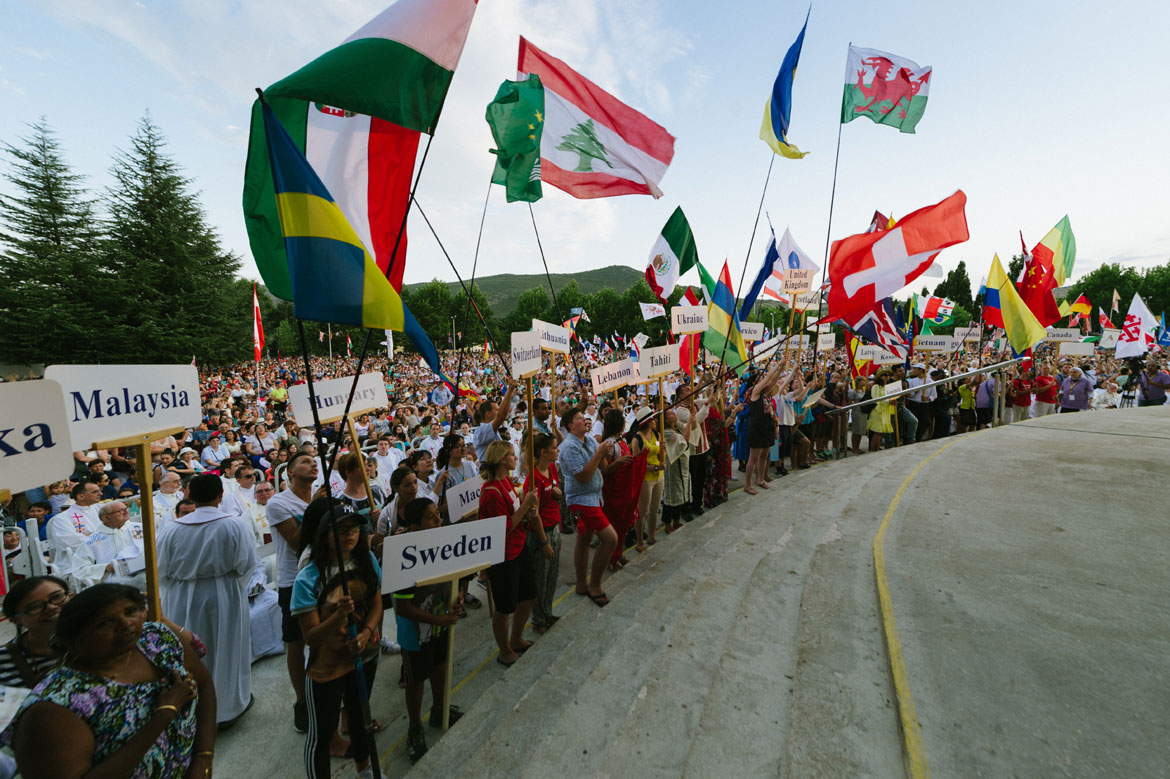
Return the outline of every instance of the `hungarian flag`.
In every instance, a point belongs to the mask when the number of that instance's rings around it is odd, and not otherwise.
[[[858,117],[867,117],[876,123],[895,127],[904,133],[913,133],[926,108],[932,71],[930,66],[921,67],[909,59],[881,51],[856,47],[849,45],[842,109],[841,122],[847,123]]]
[[[324,184],[383,274],[387,272],[404,221],[420,132],[432,134],[474,15],[476,0],[398,0],[341,44],[265,90],[265,99]],[[267,288],[276,297],[292,300],[292,287],[273,187],[260,104],[257,100],[253,109],[243,196],[243,208],[252,252]],[[407,244],[403,232],[389,281],[400,292]]]
[[[259,361],[265,344],[265,340],[255,282],[253,288],[253,306],[254,328],[253,338],[254,342],[254,360]]]
[[[672,294],[679,278],[698,262],[697,249],[692,231],[681,207],[676,207],[652,247],[648,264],[645,271],[646,281],[656,296],[663,302]]]
[[[674,138],[663,127],[617,99],[573,70],[562,61],[540,50],[522,37],[520,41],[518,69],[520,80],[536,73],[544,87],[544,129],[540,142],[540,167],[542,180],[577,198],[594,198],[633,194],[663,195],[658,185],[674,157]]]
[[[964,210],[967,196],[960,190],[939,203],[910,213],[889,229],[849,236],[832,244],[828,270],[830,285],[827,297],[829,318],[855,321],[874,309],[877,303],[909,285],[929,268],[942,249],[967,240],[969,236]]]
[[[1092,309],[1090,301],[1083,292],[1069,307],[1070,311],[1086,316],[1090,315]]]
[[[349,335],[347,332],[346,339],[346,343],[347,357],[352,357],[352,343]]]
[[[915,293],[914,297],[915,305],[915,312],[922,320],[938,325],[945,325],[953,321],[954,302],[944,298],[929,296],[922,296]]]

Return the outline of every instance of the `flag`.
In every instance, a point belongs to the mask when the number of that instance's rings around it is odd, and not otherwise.
[[[913,133],[926,107],[932,70],[931,66],[921,67],[908,59],[881,51],[856,47],[849,45],[842,109],[841,122],[847,123],[858,117],[867,117],[877,124],[886,124],[897,128],[904,133]]]
[[[1110,319],[1103,310],[1098,312],[1098,320],[1102,329],[1117,329]]]
[[[952,323],[955,304],[948,299],[931,296],[922,296],[914,294],[914,305],[917,316],[936,325],[944,326]]]
[[[257,294],[255,281],[253,287],[253,299],[254,331],[253,335],[254,345],[254,362],[260,360],[265,341],[260,309]]]
[[[1113,292],[1112,305],[1112,313],[1119,313],[1120,297],[1119,293],[1115,287]]]
[[[851,378],[855,379],[862,376],[867,377],[873,375],[879,367],[873,360],[861,358],[857,356],[861,344],[860,340],[857,336],[850,334],[848,338],[847,346],[851,370]]]
[[[544,86],[545,120],[540,146],[540,167],[543,181],[559,188],[576,198],[593,198],[632,194],[650,194],[657,198],[662,194],[658,185],[673,157],[675,139],[663,127],[620,101],[561,62],[520,37],[518,70],[521,79],[536,73]]]
[[[746,371],[747,351],[741,333],[729,268],[726,260],[718,280],[713,280],[699,263],[700,273],[708,306],[708,328],[702,335],[702,346],[741,376]]]
[[[1005,272],[997,256],[995,254],[988,277],[988,288],[983,311],[985,321],[994,326],[1004,328],[1009,342],[1016,353],[1020,354],[1045,338],[1047,332],[1029,308],[1024,303]]]
[[[476,6],[475,0],[398,0],[339,45],[265,90],[265,99],[324,182],[383,274],[392,266],[391,284],[400,291],[406,252],[406,233],[399,239],[406,212],[420,133],[432,133],[465,42]],[[253,107],[242,204],[253,256],[269,291],[278,298],[292,299],[292,283],[272,185],[262,111],[258,100]],[[390,260],[397,240],[398,250],[392,264]]]
[[[347,357],[352,357],[352,343],[349,335],[347,332],[346,339],[346,343]]]
[[[795,41],[788,49],[774,83],[771,96],[766,102],[759,136],[775,153],[790,159],[799,159],[808,154],[788,143],[787,136],[790,122],[793,83],[811,9],[811,5],[805,22]]]
[[[857,334],[870,342],[903,359],[909,356],[909,346],[905,331],[904,325],[900,320],[902,314],[891,298],[885,298],[874,305],[872,309],[854,321],[843,320],[845,324]]]
[[[1070,327],[1075,326],[1081,322],[1082,315],[1077,313],[1073,313],[1070,319],[1069,323]]]
[[[540,162],[540,145],[543,128],[544,102],[544,91],[538,76],[532,73],[524,81],[504,81],[486,110],[486,119],[498,148],[490,150],[497,157],[491,180],[493,184],[505,185],[507,202],[524,201],[533,203],[542,197]]]
[[[402,330],[411,340],[415,348],[420,355],[420,362],[430,369],[445,384],[447,388],[458,396],[464,394],[461,387],[457,387],[455,383],[443,373],[438,352],[407,306],[403,305],[403,316],[404,320]],[[349,338],[347,334],[347,350],[349,343]]]
[[[489,342],[485,337],[483,352],[483,357],[486,361],[490,354]]]
[[[1115,354],[1116,358],[1139,356],[1145,353],[1154,343],[1153,332],[1158,323],[1151,312],[1142,299],[1139,294],[1135,293],[1117,342]]]
[[[646,281],[658,299],[664,302],[672,293],[680,277],[698,262],[697,251],[693,234],[681,207],[676,207],[667,221],[651,249],[650,256],[645,272]]]
[[[197,365],[196,364],[196,360],[195,355],[193,355],[192,360],[190,364],[193,366]]]
[[[626,340],[623,336],[619,335],[616,329],[613,334],[613,337],[616,344],[624,344]]]
[[[694,365],[697,360],[701,346],[701,333],[684,335],[681,339],[679,351],[681,368],[688,375],[693,376]],[[694,306],[700,305],[700,299],[688,285],[684,294],[683,300],[687,305]]]
[[[865,315],[879,301],[894,294],[918,278],[931,264],[942,249],[967,240],[969,236],[964,210],[966,195],[960,190],[939,203],[925,207],[907,215],[891,229],[851,236],[833,243],[828,268],[831,285],[827,297],[830,318],[849,321]]]
[[[323,342],[324,340],[324,335],[325,335],[323,331],[319,331],[319,342]]]
[[[404,306],[398,292],[374,262],[340,208],[268,106],[263,105],[263,116],[267,148],[270,157],[280,224],[284,236],[294,312],[297,318],[397,330],[402,330]]]
[[[643,318],[647,321],[654,318],[665,316],[665,309],[662,304],[650,303],[640,303],[641,311]]]
[[[1058,310],[1062,318],[1068,316],[1072,313],[1071,305],[1065,300],[1061,300],[1058,305]]]
[[[883,214],[879,211],[875,210],[869,226],[865,232],[870,233],[888,230],[894,226],[896,222],[892,216],[888,217]]]
[[[1057,284],[1049,258],[1034,252],[1024,266],[1022,279],[1018,284],[1020,297],[1037,318],[1041,325],[1046,327],[1060,320],[1062,315],[1054,297],[1054,290]],[[1070,304],[1069,311],[1073,310]]]
[[[1160,330],[1159,337],[1157,341],[1158,345],[1163,348],[1170,348],[1170,332],[1167,331],[1165,316],[1163,311],[1160,321]]]
[[[976,296],[979,297],[985,295],[987,288],[987,278],[985,274],[981,279],[978,292]]]
[[[1092,309],[1091,304],[1086,295],[1083,292],[1069,308],[1072,311],[1087,316],[1091,313]]]
[[[760,294],[764,293],[771,297],[779,298],[785,271],[789,269],[812,269],[815,273],[821,269],[795,242],[791,235],[790,231],[787,227],[783,236],[778,243],[773,232],[763,263],[741,306],[740,313],[741,320],[748,316]]]
[[[1032,250],[1032,257],[1051,268],[1055,281],[1055,286],[1062,286],[1071,275],[1076,258],[1076,244],[1067,214],[1057,224]]]
[[[571,316],[579,316],[583,321],[587,322],[591,322],[591,321],[583,307],[572,307],[570,311]]]

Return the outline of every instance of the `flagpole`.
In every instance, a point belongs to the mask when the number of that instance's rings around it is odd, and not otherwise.
[[[327,323],[328,337],[328,348],[329,358],[332,362],[332,342],[331,323]]]
[[[828,221],[822,271],[822,281],[818,293],[819,297],[817,314],[818,322],[821,317],[821,307],[824,302],[824,288],[828,264],[832,221],[835,202],[835,190],[838,176],[839,158],[841,143],[842,130],[844,123],[838,121],[838,134],[836,148]],[[818,343],[814,345],[814,351],[813,356],[814,364],[819,346],[819,338]]]
[[[485,198],[473,261],[473,268],[470,281],[470,287],[467,292],[467,301],[465,308],[462,326],[464,332],[467,332],[473,292],[477,269],[478,255],[480,250],[483,230],[492,186],[490,179]],[[454,424],[455,417],[459,396],[459,390],[463,366],[464,357],[467,351],[465,338],[464,348],[461,350],[454,380],[455,385],[454,396],[451,402],[451,409],[452,431]]]
[[[548,269],[544,251],[535,220],[534,213],[531,202],[529,202],[528,206],[538,247],[542,260],[547,280],[549,285],[555,311],[560,322],[565,321],[557,300],[553,283]],[[580,372],[575,356],[572,351],[570,342],[569,354],[578,382],[578,386],[583,388],[585,384]]]

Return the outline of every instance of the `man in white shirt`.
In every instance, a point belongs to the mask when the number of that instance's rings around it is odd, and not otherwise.
[[[176,515],[176,507],[183,496],[180,491],[181,483],[181,477],[176,473],[168,471],[161,478],[159,491],[154,493],[152,501],[154,514],[155,529],[160,529],[168,523],[174,520]]]
[[[431,425],[429,435],[420,442],[417,448],[430,453],[433,458],[437,457],[438,452],[442,445],[442,441],[440,437],[440,427],[438,421],[433,421]]]
[[[378,439],[377,446],[377,450],[374,456],[377,460],[379,476],[388,480],[390,476],[405,457],[405,452],[391,446],[391,441],[387,438]]]
[[[258,475],[258,470],[245,463],[235,470],[234,475],[235,487],[230,490],[226,490],[225,496],[219,505],[219,509],[225,513],[236,516],[247,517],[251,515],[250,508],[254,503],[254,488]]]
[[[74,503],[52,517],[49,523],[47,534],[54,574],[65,578],[71,571],[73,553],[91,533],[100,530],[102,526],[97,514],[97,505],[101,499],[101,490],[96,482],[84,481],[74,486],[71,493]]]
[[[122,561],[140,557],[143,551],[142,540],[142,524],[129,521],[129,510],[124,503],[114,501],[100,506],[98,514],[102,527],[88,536],[74,552],[71,565],[73,577],[83,589],[114,577],[137,575],[142,569],[132,570]],[[140,582],[145,587],[145,576]]]

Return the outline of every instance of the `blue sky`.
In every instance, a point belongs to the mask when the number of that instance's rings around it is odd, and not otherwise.
[[[1166,213],[1170,158],[1165,140],[1170,105],[1157,85],[1166,80],[1162,57],[1170,4],[1132,1],[1111,8],[1085,2],[867,3],[850,1],[814,4],[795,85],[790,140],[811,155],[799,161],[777,158],[764,204],[778,233],[789,225],[798,243],[819,263],[823,257],[847,44],[883,49],[934,67],[928,109],[914,136],[858,119],[843,128],[832,238],[864,230],[875,208],[898,216],[964,189],[971,241],[943,252],[939,264],[949,269],[965,258],[975,285],[997,251],[1004,260],[1018,249],[1020,228],[1031,247],[1067,212],[1079,243],[1076,276],[1108,261],[1141,267],[1170,260],[1170,220]],[[677,138],[674,162],[660,185],[666,194],[579,201],[549,187],[535,209],[551,271],[568,272],[617,263],[644,269],[649,248],[672,209],[681,203],[694,229],[701,259],[715,274],[725,258],[739,279],[771,151],[757,138],[765,98],[809,6],[784,2],[659,0],[482,0],[422,177],[419,198],[462,274],[468,275],[493,157],[483,110],[501,80],[515,76],[517,35],[523,35],[666,127]],[[268,85],[336,44],[383,8],[383,0],[228,2],[224,0],[3,0],[0,33],[0,139],[13,144],[43,114],[57,131],[69,161],[96,191],[110,184],[109,161],[147,109],[168,138],[170,153],[182,164],[225,247],[243,256],[243,275],[255,279],[239,202],[253,87]],[[524,204],[506,205],[498,187],[488,207],[480,272],[541,272],[540,260]],[[455,278],[421,219],[412,216],[406,282]],[[762,221],[750,253],[749,278],[762,260],[767,225]]]

